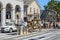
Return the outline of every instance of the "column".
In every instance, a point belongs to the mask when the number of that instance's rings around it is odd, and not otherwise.
[[[14,8],[11,15],[13,15],[11,17],[13,22],[14,20],[15,22],[15,10]]]
[[[24,17],[24,11],[25,10],[21,9],[21,15],[20,13],[22,20]]]
[[[5,26],[5,22],[6,16],[6,10],[7,9],[3,8],[2,13],[2,26]]]

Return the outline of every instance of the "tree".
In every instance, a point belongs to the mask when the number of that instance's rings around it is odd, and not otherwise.
[[[60,1],[52,0],[50,1],[49,1],[47,5],[44,6],[46,11],[47,10],[55,11],[57,14],[55,18],[58,20],[60,20]]]

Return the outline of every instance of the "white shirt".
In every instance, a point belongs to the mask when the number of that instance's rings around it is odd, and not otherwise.
[[[23,26],[27,26],[27,22],[25,22],[24,21]]]

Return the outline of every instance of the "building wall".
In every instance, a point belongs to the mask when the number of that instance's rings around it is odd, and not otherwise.
[[[32,3],[28,5],[27,11],[27,15],[33,15],[31,16],[32,17],[28,16],[28,20],[32,20],[34,17],[34,15],[39,15],[36,17],[40,19],[40,8],[36,2],[37,1],[33,1]]]
[[[40,14],[40,8],[34,0],[28,7],[27,10],[27,14],[34,14],[34,10],[35,8],[35,13],[38,13]],[[31,11],[30,13],[30,9],[31,7]],[[38,12],[37,11],[38,8]]]
[[[6,6],[9,2],[12,6],[12,10],[11,13],[12,17],[12,21],[15,21],[15,9],[16,5],[19,5],[21,9],[21,12],[18,14],[21,15],[22,20],[24,16],[23,14],[24,10],[23,6],[24,8],[24,4],[23,1],[19,2],[21,1],[11,0],[13,1],[9,0],[8,1],[6,0],[0,0],[0,2],[1,2],[3,6],[2,7],[2,26],[5,26],[6,16]],[[8,21],[8,20],[7,19],[7,21]]]

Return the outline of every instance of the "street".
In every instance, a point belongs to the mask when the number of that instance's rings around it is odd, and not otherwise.
[[[25,40],[59,40],[60,39],[60,35],[59,30],[49,30],[51,31],[44,33],[46,34],[40,35],[38,33],[38,35],[31,37],[22,39]]]
[[[10,33],[0,33],[0,40],[2,40],[15,37],[17,32],[14,32]]]
[[[0,40],[59,40],[60,38],[60,29],[49,29],[51,30],[47,29],[49,30],[45,29],[43,31],[43,28],[41,32],[35,32],[27,35],[23,35],[17,36],[16,33],[18,32],[8,33],[0,33]]]

